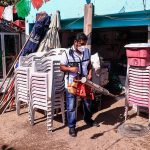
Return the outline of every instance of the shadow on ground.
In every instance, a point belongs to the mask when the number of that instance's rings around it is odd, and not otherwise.
[[[1,148],[1,150],[16,150],[12,147],[9,147],[8,145],[2,145]]]
[[[124,108],[123,106],[121,107],[117,107],[113,109],[103,112],[99,113],[95,119],[96,122],[99,123],[107,125],[115,125],[116,123],[121,124],[124,120]],[[95,113],[99,112],[100,111],[99,108],[101,108],[101,110],[109,108],[113,104],[117,102],[116,99],[107,96],[103,96],[101,100],[99,101],[93,101],[92,107],[92,111]],[[81,102],[78,108],[77,119],[77,121],[83,120],[83,111],[82,102]],[[35,120],[35,124],[37,124],[41,122],[43,122],[47,120],[46,116],[44,116],[44,112],[42,111],[38,111],[38,112],[43,114],[43,117],[37,118]],[[54,120],[58,122],[62,122],[62,116],[60,112],[58,115],[54,116]],[[77,129],[79,131],[84,130],[90,127],[85,124]],[[99,133],[99,135],[94,135],[96,136],[92,138],[94,138],[98,136],[100,136],[104,133]],[[62,127],[54,130],[58,130],[63,128],[66,126],[62,126]],[[65,118],[67,118],[66,115]],[[66,124],[67,126],[67,121]],[[102,106],[99,106],[100,105]]]
[[[109,125],[122,124],[120,123],[124,122],[124,108],[123,106],[121,107],[117,107],[113,109],[103,112],[101,112],[96,116],[95,121],[100,124],[100,123],[102,124]],[[104,97],[102,97],[101,103],[95,102],[93,102],[93,107],[92,109],[94,113],[99,112],[99,111],[98,107],[99,108],[98,104],[102,105],[101,106],[101,110],[109,108],[113,104],[117,101],[116,100],[110,97],[106,96]],[[78,120],[82,120],[83,116],[83,109],[79,108],[78,115]],[[83,126],[78,128],[77,130],[79,131],[84,130],[90,127],[86,125]],[[91,138],[95,139],[96,138],[103,135],[105,133],[99,133],[95,135],[94,134]]]

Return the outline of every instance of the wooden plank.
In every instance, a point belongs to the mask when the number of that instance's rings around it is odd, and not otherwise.
[[[91,44],[92,30],[92,26],[93,12],[93,4],[91,3],[89,4],[85,4],[84,9],[84,32],[88,37],[87,46],[91,51]]]

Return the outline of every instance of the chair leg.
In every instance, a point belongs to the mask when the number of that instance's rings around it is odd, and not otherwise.
[[[53,111],[52,110],[48,110],[47,113],[47,129],[48,131],[52,131],[53,129]]]
[[[29,109],[31,110],[30,115],[31,113],[31,120],[30,121],[31,125],[34,125],[34,121],[35,113],[35,109],[33,108]]]
[[[29,101],[28,103],[28,116],[30,123],[31,121],[31,105]]]
[[[137,115],[138,117],[140,113],[139,109],[139,106],[137,106]]]
[[[21,101],[17,101],[16,104],[16,109],[17,115],[20,115],[20,109]]]
[[[56,115],[58,115],[59,109],[58,107],[56,110],[55,108]]]
[[[44,110],[44,117],[48,116],[47,115],[47,111]]]
[[[150,128],[150,107],[149,110],[149,121],[148,125]]]
[[[125,114],[124,112],[125,122],[127,120],[128,114],[128,110],[129,106],[127,106],[129,105],[125,106]]]

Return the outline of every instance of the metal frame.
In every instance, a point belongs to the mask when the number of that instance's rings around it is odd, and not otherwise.
[[[20,33],[12,33],[6,32],[2,32],[0,33],[1,39],[1,43],[2,57],[2,62],[3,74],[3,78],[7,77],[6,76],[6,61],[5,48],[5,43],[4,39],[5,35],[18,35],[19,36],[19,40],[18,45],[20,50],[21,46],[21,40]],[[16,51],[16,54],[18,54],[18,51]],[[16,43],[15,45],[17,46]]]

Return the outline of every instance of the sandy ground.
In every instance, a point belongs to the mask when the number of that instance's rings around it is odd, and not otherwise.
[[[55,117],[54,126],[56,131],[52,132],[47,132],[46,125],[46,120],[41,113],[36,113],[36,124],[33,126],[30,125],[28,119],[27,109],[21,109],[22,114],[19,116],[17,116],[15,111],[5,113],[5,114],[0,116],[0,148],[3,150],[63,150],[110,150],[108,149],[115,150],[150,150],[150,133],[143,137],[133,138],[129,138],[121,136],[117,131],[117,125],[123,121],[124,105],[124,97],[117,101],[110,98],[103,100],[102,105],[102,109],[94,113],[93,117],[96,121],[100,123],[100,127],[92,127],[90,128],[86,126],[82,119],[82,108],[78,113],[77,129],[78,133],[77,132],[77,137],[73,138],[68,135],[68,130],[67,126],[63,127],[61,121],[61,115]],[[144,125],[148,125],[148,119],[145,117],[141,117],[134,115],[130,110],[131,117],[126,121],[132,123],[136,123]]]

